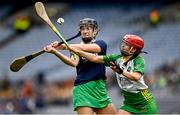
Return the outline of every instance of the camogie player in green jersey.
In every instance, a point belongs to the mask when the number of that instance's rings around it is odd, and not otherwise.
[[[118,112],[118,114],[157,114],[158,112],[157,105],[155,99],[151,93],[148,89],[148,86],[145,84],[144,79],[144,73],[145,63],[144,58],[139,54],[141,53],[144,46],[144,42],[142,38],[136,35],[128,34],[123,37],[122,43],[120,46],[120,50],[121,54],[104,55],[98,56],[91,53],[86,52],[76,49],[72,47],[71,46],[69,50],[77,54],[78,55],[83,57],[90,61],[97,63],[103,63],[111,67],[111,69],[115,71],[117,79],[119,86],[122,90],[124,100],[123,104]]]

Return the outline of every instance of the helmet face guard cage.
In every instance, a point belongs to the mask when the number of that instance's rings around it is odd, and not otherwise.
[[[124,42],[130,45],[139,50],[142,50],[144,46],[144,40],[140,37],[136,35],[125,35],[123,39],[123,43]]]
[[[80,19],[79,28],[83,27],[81,26],[89,25],[93,27],[94,34],[93,37],[95,37],[98,33],[99,29],[98,26],[97,21],[91,18],[85,18],[81,20]]]
[[[95,19],[87,18],[83,18],[85,19],[80,20],[79,27],[86,25],[92,25],[94,29],[97,29],[98,27],[97,21],[93,20]]]
[[[136,50],[133,55],[136,56],[140,54],[138,53],[146,53],[147,55],[147,52],[141,50],[144,48],[144,40],[140,37],[136,35],[131,34],[127,34],[123,37],[122,42],[123,42],[127,44],[136,49]]]

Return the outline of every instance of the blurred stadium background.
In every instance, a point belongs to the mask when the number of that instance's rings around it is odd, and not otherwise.
[[[55,0],[44,0],[43,2],[52,21],[57,27],[65,38],[68,38],[74,35],[78,32],[78,24],[80,19],[87,17],[96,19],[101,29],[97,37],[105,40],[108,45],[108,54],[119,53],[118,45],[121,38],[127,33],[137,34],[143,37],[145,41],[145,46],[144,50],[148,52],[148,54],[143,54],[146,61],[146,73],[145,78],[146,82],[152,91],[157,100],[159,107],[159,112],[162,114],[180,114],[180,46],[179,48],[180,40],[180,0],[136,0],[136,2],[133,0],[91,0],[87,1],[79,0],[65,0],[60,2]],[[10,71],[9,65],[14,58],[30,54],[41,49],[48,44],[59,39],[45,23],[37,16],[33,5],[37,1],[9,0],[1,0],[0,3],[0,113],[40,113],[38,114],[47,113],[52,114],[56,113],[63,114],[74,114],[72,103],[71,93],[75,76],[76,76],[75,69],[64,64],[54,56],[50,54],[44,54],[33,60],[22,68],[23,69],[16,73]],[[110,96],[117,109],[119,108],[123,100],[121,93],[113,73],[108,67],[107,70],[107,88]],[[65,23],[61,26],[58,25],[56,21],[60,17],[65,18]],[[72,41],[69,43],[80,43],[80,38]],[[69,55],[69,53],[65,51],[62,53]]]

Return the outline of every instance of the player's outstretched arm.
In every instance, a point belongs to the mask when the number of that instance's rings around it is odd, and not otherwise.
[[[92,53],[87,52],[77,49],[73,47],[70,47],[69,51],[70,49],[70,51],[75,53],[76,54],[81,57],[83,57],[92,62],[99,63],[104,63],[103,56],[99,56]]]
[[[86,52],[90,52],[97,53],[101,52],[101,49],[97,44],[93,43],[91,44],[69,44],[69,46],[73,47],[79,50],[81,50]],[[51,43],[51,47],[52,46],[58,50],[67,50],[67,46],[64,44],[60,45],[59,46],[58,41],[54,41],[56,42]]]
[[[50,45],[45,47],[44,46],[44,50],[49,53],[51,53],[55,55],[66,64],[72,66],[72,67],[76,67],[78,65],[79,61],[79,57],[77,56],[72,56],[75,58],[70,58],[61,53],[56,50],[58,49],[56,49]]]
[[[70,46],[77,49],[82,51],[94,53],[98,53],[102,51],[101,50],[100,46],[95,43],[90,43],[92,44],[70,44]]]

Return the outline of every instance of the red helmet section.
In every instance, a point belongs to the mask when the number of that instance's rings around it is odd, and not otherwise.
[[[136,48],[141,50],[142,48],[143,50],[144,44],[144,40],[140,37],[136,35],[128,34],[123,37],[123,42],[124,42]]]

